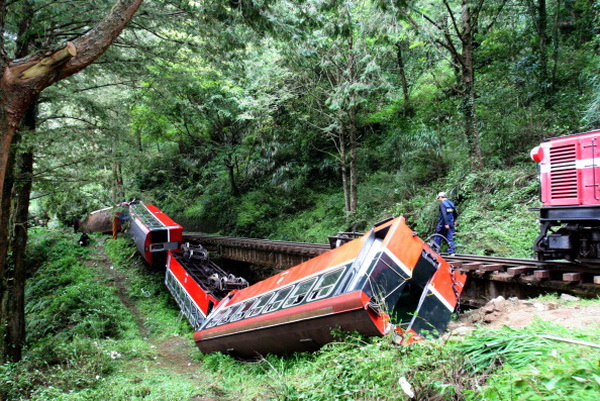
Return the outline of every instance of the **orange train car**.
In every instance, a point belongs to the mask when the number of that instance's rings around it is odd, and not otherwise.
[[[394,331],[401,333],[407,342],[428,332],[443,332],[448,324],[466,280],[466,276],[455,271],[407,226],[403,216],[380,223],[363,236],[267,279],[246,288],[229,292],[202,322],[194,336],[195,341],[200,350],[206,353],[218,351],[246,358],[272,353],[277,354],[315,350],[333,340],[331,332],[335,327],[372,336],[381,336]]]

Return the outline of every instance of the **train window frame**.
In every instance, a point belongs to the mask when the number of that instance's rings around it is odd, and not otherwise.
[[[261,314],[263,310],[269,303],[273,298],[275,296],[276,292],[271,292],[273,293],[268,293],[261,296],[257,298],[258,301],[253,304],[253,307],[249,309],[249,312],[247,313],[247,317],[253,317]],[[261,305],[261,302],[265,299],[267,300]]]
[[[217,319],[217,323],[214,326],[222,325],[228,323],[231,316],[235,313],[236,313],[238,308],[239,308],[240,304],[233,304],[235,305],[225,307],[223,313],[224,314],[218,318],[220,319]]]
[[[278,290],[275,294],[269,301],[265,306],[262,313],[268,313],[273,312],[280,308],[283,303],[294,289],[295,285],[291,285]],[[280,300],[279,298],[281,294],[285,294]]]
[[[318,279],[318,276],[315,276],[308,279],[295,284],[294,288],[283,304],[281,308],[287,308],[295,306],[300,304],[304,302],[307,298],[307,294],[309,294],[311,290],[314,286]],[[302,287],[307,285],[309,283],[308,287]],[[300,291],[306,291],[301,293]]]
[[[323,274],[320,279],[315,286],[314,285],[306,298],[308,303],[310,302],[328,297],[333,291],[339,282],[346,268],[342,267],[333,271]],[[323,283],[326,279],[336,275],[338,276],[333,283],[323,286]]]
[[[248,310],[250,310],[253,305],[256,301],[256,299],[252,299],[241,303],[241,305],[232,317],[231,316],[230,322],[232,322],[240,320],[244,318]]]
[[[221,310],[218,310],[213,319],[212,317],[206,326],[207,328],[211,328],[217,326],[222,318],[227,312],[227,308],[225,308]]]

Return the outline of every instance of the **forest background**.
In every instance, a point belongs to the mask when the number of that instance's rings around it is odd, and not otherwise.
[[[388,215],[403,215],[422,237],[433,233],[436,216],[435,194],[442,189],[459,205],[463,250],[526,256],[526,243],[535,231],[535,214],[526,210],[537,202],[536,165],[527,158],[530,149],[546,138],[600,127],[599,13],[597,1],[496,0],[419,2],[318,0],[314,1],[154,1],[146,2],[123,34],[96,64],[44,91],[37,107],[35,133],[24,134],[20,146],[34,153],[33,214],[39,221],[54,217],[66,224],[96,209],[136,197],[156,204],[190,230],[265,238],[322,242],[335,231],[363,230]],[[28,34],[66,40],[85,25],[89,17],[51,1],[23,2],[10,7],[37,6]],[[84,2],[89,13],[102,13],[112,1]],[[511,228],[509,222],[517,218],[520,229]]]

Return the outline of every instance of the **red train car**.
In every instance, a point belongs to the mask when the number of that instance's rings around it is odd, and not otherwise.
[[[457,304],[457,298],[462,291],[466,276],[452,270],[447,263],[407,227],[403,217],[381,223],[361,237],[247,288],[230,292],[204,321],[194,337],[198,348],[204,352],[222,351],[242,357],[253,357],[257,354],[279,354],[317,349],[332,340],[331,329],[338,328],[378,337],[396,329],[408,337],[422,335],[426,332],[443,332]]]
[[[182,238],[183,228],[155,206],[151,204],[147,205],[140,201],[129,204],[129,209],[131,217],[131,226],[130,231],[139,251],[148,264],[154,267],[164,267],[166,263],[167,250],[180,249]]]
[[[600,257],[600,130],[588,132],[549,139],[531,151],[531,158],[539,164],[540,183],[542,208],[540,207],[540,233],[533,246],[540,260],[563,259],[582,261],[598,261]]]
[[[181,309],[183,314],[194,328],[194,330],[198,330],[206,317],[213,309],[228,293],[232,289],[248,287],[246,280],[229,275],[214,263],[205,258],[197,259],[184,250],[168,251],[165,282],[166,286]]]

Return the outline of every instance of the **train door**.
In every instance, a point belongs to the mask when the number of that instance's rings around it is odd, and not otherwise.
[[[581,193],[579,204],[588,205],[600,204],[600,135],[585,136],[580,139],[579,155],[577,163],[577,168],[580,172],[580,180],[581,184],[580,195]]]

